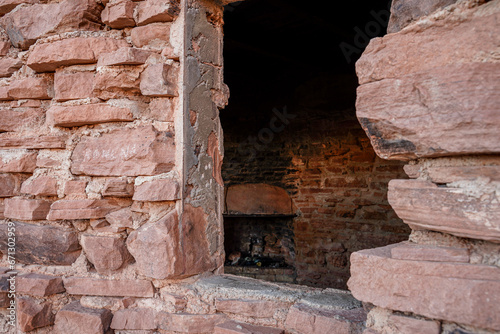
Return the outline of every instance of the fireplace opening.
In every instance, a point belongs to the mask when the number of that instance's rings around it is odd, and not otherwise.
[[[333,11],[294,0],[246,0],[226,5],[224,13],[224,76],[230,90],[229,104],[220,114],[224,137],[224,159],[222,170],[225,188],[224,226],[225,230],[226,273],[265,279],[273,281],[345,289],[349,274],[349,257],[352,252],[407,240],[410,230],[393,212],[387,201],[387,184],[391,179],[406,178],[400,162],[382,160],[376,156],[364,131],[356,118],[355,109],[357,81],[355,63],[371,38],[384,35],[389,16],[388,1],[361,1],[336,3],[337,10]]]

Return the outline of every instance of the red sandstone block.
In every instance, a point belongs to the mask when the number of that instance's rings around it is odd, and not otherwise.
[[[96,63],[100,54],[113,51],[121,47],[129,46],[126,41],[109,38],[85,38],[79,37],[75,38],[67,39],[44,44],[36,45],[30,54],[27,63],[29,67],[38,72],[51,72],[61,66],[66,66],[78,64],[87,64]]]
[[[64,286],[67,292],[72,295],[104,296],[131,297],[153,297],[154,293],[154,289],[152,284],[150,281],[142,280],[114,280],[98,279],[82,277],[70,277],[66,278],[63,278]]]
[[[54,324],[54,316],[52,312],[52,307],[50,303],[46,302],[39,304],[33,299],[24,297],[18,299],[17,304],[17,317],[18,327],[21,331],[26,332],[31,331],[36,328],[40,328]]]
[[[159,180],[148,181],[141,184],[135,186],[134,194],[132,199],[138,201],[171,201],[176,200],[180,198],[180,189],[179,184],[176,180],[170,179],[157,179]]]
[[[56,71],[54,79],[55,101],[64,101],[76,99],[82,99],[92,97],[93,87],[94,72],[87,71],[83,71],[71,73]]]
[[[416,333],[427,334],[438,334],[441,332],[440,323],[436,321],[432,321],[417,319],[409,317],[396,315],[393,314],[389,316],[387,324],[392,328],[398,333],[403,334],[412,334]]]
[[[17,109],[0,109],[0,118],[3,120],[0,123],[0,131],[18,131],[24,128],[29,127],[36,127],[37,125],[41,125],[41,121],[45,113],[42,109],[34,108],[23,108],[19,110]]]
[[[5,218],[4,213],[5,207],[4,203],[4,199],[0,198],[0,219],[4,219]]]
[[[174,122],[174,112],[175,100],[170,98],[155,98],[150,101],[149,107],[149,112],[148,116],[156,120],[164,122]]]
[[[420,17],[424,17],[451,4],[456,2],[456,0],[436,0],[414,1],[394,0],[391,5],[391,13],[389,23],[387,29],[387,33],[396,33],[420,18]],[[388,13],[383,19],[388,19]]]
[[[178,73],[178,69],[172,65],[164,64],[157,64],[153,65],[149,65],[141,75],[140,89],[142,94],[146,96],[159,97],[174,97],[178,95],[177,89]]]
[[[150,23],[159,22],[168,22],[172,21],[179,14],[178,2],[170,0],[165,1],[163,0],[147,0],[139,3],[135,16],[135,20],[138,26],[142,26]]]
[[[111,53],[105,53],[100,56],[97,66],[103,66],[126,65],[141,65],[145,63],[148,58],[151,54],[150,51],[129,47],[123,47]]]
[[[165,293],[161,292],[161,298],[165,301],[170,303],[175,307],[176,311],[182,311],[186,308],[187,304],[187,298],[184,296],[179,295],[175,294]]]
[[[183,333],[211,333],[214,331],[214,327],[220,323],[224,322],[227,318],[221,314],[198,314],[178,313],[176,314],[160,312],[160,322],[159,326],[161,329]]]
[[[57,179],[50,177],[43,176],[35,179],[29,179],[22,184],[21,189],[21,193],[36,195],[47,196],[57,196]]]
[[[214,329],[214,334],[283,334],[284,330],[276,328],[266,327],[253,325],[246,323],[239,322],[233,321],[229,321],[218,325]]]
[[[87,185],[87,181],[70,180],[65,183],[64,193],[66,196],[71,195],[86,195],[85,190]]]
[[[20,68],[22,67],[23,63],[22,61],[18,59],[8,58],[2,58],[4,59],[0,59],[0,78],[3,77],[9,77],[14,73]]]
[[[11,44],[10,42],[0,41],[0,56],[6,56],[9,51]]]
[[[466,189],[458,188],[439,187],[431,182],[416,180],[392,180],[389,184],[388,200],[399,217],[414,229],[426,229],[448,233],[463,237],[473,238],[496,241],[500,241],[500,222],[498,218],[500,214],[500,207],[494,198],[486,196],[479,198],[469,195]],[[470,214],[481,212],[479,216]]]
[[[260,318],[269,318],[273,317],[278,310],[287,308],[287,304],[285,303],[261,300],[230,299],[216,299],[216,308],[219,312],[236,314],[244,316]]]
[[[8,94],[14,99],[51,99],[53,95],[52,88],[52,83],[49,83],[47,79],[43,78],[28,78],[24,79],[16,80],[10,83]]]
[[[6,14],[15,8],[20,4],[25,3],[34,3],[34,1],[32,0],[2,0],[4,1],[0,2],[0,15],[2,15]]]
[[[130,208],[123,208],[125,209],[118,210],[110,213],[106,215],[106,219],[109,223],[111,225],[110,228],[117,232],[121,232],[126,230],[128,228],[133,228],[133,216],[132,212]]]
[[[281,188],[264,184],[245,184],[241,185],[235,185],[228,188],[226,197],[227,213],[244,214],[292,214],[292,204],[291,199],[287,192]]]
[[[171,23],[155,23],[144,26],[133,28],[131,32],[131,36],[132,42],[135,46],[139,48],[143,47],[147,45],[155,45],[157,44],[163,47],[168,43],[170,36],[170,31]]]
[[[150,330],[157,329],[158,325],[156,319],[156,311],[152,309],[136,308],[138,309],[126,309],[115,312],[111,325],[111,328],[117,330]]]
[[[137,3],[127,0],[120,0],[116,1],[107,3],[105,9],[102,11],[101,16],[103,23],[113,28],[117,29],[121,29],[127,27],[135,27],[135,22],[133,17],[135,8]]]
[[[391,258],[392,245],[380,248],[360,251],[352,254],[351,259],[351,277],[347,285],[355,298],[364,302],[368,302],[381,307],[404,312],[410,312],[430,318],[465,324],[487,329],[500,330],[500,315],[497,311],[497,306],[500,301],[500,269],[493,266],[445,262],[415,261],[400,260]]]
[[[16,290],[18,293],[41,297],[44,297],[64,292],[65,290],[63,286],[62,278],[53,276],[32,273],[20,275],[16,277]]]
[[[6,101],[13,100],[12,97],[9,96],[8,93],[9,86],[1,86],[0,89],[0,101]]]
[[[114,176],[128,176],[153,175],[171,171],[175,161],[175,145],[171,133],[158,132],[151,126],[143,126],[133,129],[120,129],[112,131],[99,137],[83,137],[74,150],[71,158],[72,162],[71,170],[74,175]]]
[[[391,257],[395,259],[407,260],[426,261],[451,262],[459,262],[468,263],[470,258],[468,249],[462,248],[443,247],[427,245],[422,245],[406,243],[402,243],[391,249]]]
[[[67,334],[71,333],[86,334],[104,334],[108,332],[112,317],[111,311],[104,309],[92,309],[81,306],[80,302],[76,301],[65,306],[57,313],[55,321],[54,332],[57,334]]]
[[[16,196],[19,192],[19,182],[18,177],[15,176],[10,174],[0,174],[0,197],[11,197]]]
[[[105,184],[102,194],[103,196],[124,197],[132,197],[134,190],[134,183],[129,183],[124,179],[114,179],[108,179]]]
[[[488,178],[493,181],[500,181],[500,166],[466,166],[454,167],[449,166],[445,167],[431,167],[427,168],[427,172],[429,177],[432,182],[437,183],[448,183],[465,180],[470,181],[475,180],[479,178]]]
[[[66,140],[69,138],[66,136],[42,136],[38,137],[25,137],[21,138],[17,137],[0,137],[0,148],[7,148],[30,149],[43,149],[62,148],[66,148]]]
[[[285,330],[294,330],[302,333],[319,334],[329,333],[330,334],[349,334],[364,327],[364,322],[366,319],[366,312],[361,308],[349,310],[337,310],[335,311],[314,309],[305,305],[297,304],[292,307],[289,312],[286,319],[285,326]]]
[[[4,213],[5,217],[14,219],[27,220],[41,220],[46,219],[48,213],[50,209],[51,202],[43,200],[33,199],[13,198],[9,198],[5,200],[5,209]]]
[[[113,66],[109,67],[100,67],[98,72],[95,77],[94,81],[93,92],[94,96],[104,100],[121,98],[140,95],[140,78],[143,68],[138,66],[116,67]]]
[[[53,203],[50,207],[50,211],[47,217],[48,220],[73,219],[87,219],[104,218],[108,213],[121,208],[120,204],[114,200],[76,199],[78,200],[60,200]]]
[[[96,124],[110,122],[116,122],[133,121],[134,119],[132,112],[127,108],[120,108],[111,106],[105,103],[100,103],[98,104],[90,104],[74,106],[52,106],[47,112],[47,122],[52,125],[63,127],[71,127]]]
[[[81,244],[89,261],[93,264],[98,273],[103,274],[111,274],[122,267],[131,260],[131,256],[126,247],[124,239],[120,238],[100,236],[83,235],[81,238]]]

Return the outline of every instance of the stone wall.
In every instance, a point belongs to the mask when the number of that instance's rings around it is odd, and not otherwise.
[[[499,110],[500,100],[500,65],[498,61],[500,1],[461,1],[428,15],[418,2],[408,1],[403,6],[393,5],[392,34],[372,40],[356,67],[361,85],[358,89],[357,115],[378,155],[386,159],[407,161],[405,170],[411,180],[392,180],[389,184],[388,200],[395,211],[413,230],[408,242],[354,253],[351,258],[351,278],[348,285],[354,296],[372,307],[368,316],[366,333],[498,333],[500,326],[498,307],[500,280],[499,210],[500,134]],[[426,6],[432,3],[439,9],[439,1],[427,1]],[[398,8],[407,11],[398,18]]]

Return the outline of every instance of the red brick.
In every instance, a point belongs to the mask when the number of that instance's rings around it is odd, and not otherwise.
[[[16,286],[16,290],[18,293],[41,297],[44,297],[64,292],[65,290],[63,286],[62,278],[60,277],[32,273],[20,275],[16,278],[17,285]]]
[[[291,199],[287,192],[283,189],[278,187],[265,184],[245,184],[243,185],[235,185],[228,188],[226,198],[227,211],[231,214],[292,214],[292,204]]]
[[[45,327],[54,324],[54,316],[52,313],[52,307],[50,303],[46,302],[41,303],[37,303],[34,299],[26,298],[19,298],[17,302],[17,317],[18,327],[21,331],[26,332],[31,331],[36,328]]]
[[[135,27],[135,22],[133,16],[135,8],[137,3],[127,0],[121,0],[107,3],[105,9],[102,11],[101,16],[103,23],[113,28],[117,29],[121,29],[127,27]]]
[[[83,71],[71,73],[56,71],[54,79],[55,101],[64,101],[76,99],[82,99],[92,97],[93,87],[93,80],[95,73],[88,71]]]
[[[121,129],[112,131],[99,137],[83,137],[73,152],[71,170],[74,175],[115,176],[125,176],[154,175],[170,171],[174,165],[175,151],[174,141],[170,133],[158,132],[151,126],[145,126],[134,129]]]
[[[140,86],[141,93],[146,96],[159,97],[173,97],[178,96],[177,86],[178,76],[178,68],[172,65],[164,64],[157,64],[153,65],[150,65],[142,72]]]
[[[21,193],[36,195],[45,196],[57,196],[57,179],[50,177],[43,176],[35,179],[29,179],[22,184],[21,189]]]
[[[131,260],[131,256],[126,247],[124,239],[120,238],[100,236],[83,235],[81,239],[81,244],[86,254],[87,258],[94,266],[98,273],[103,274],[111,274],[121,268]]]
[[[391,249],[395,246],[388,246],[380,248],[360,251],[351,255],[351,276],[348,285],[354,297],[361,301],[371,303],[377,306],[403,312],[409,312],[434,319],[439,319],[494,330],[500,330],[500,315],[496,310],[496,306],[500,301],[500,269],[493,266],[459,263],[399,260],[391,258]]]
[[[156,179],[158,180],[147,181],[139,185],[135,186],[134,194],[132,199],[138,201],[171,201],[176,200],[180,198],[180,188],[179,184],[176,180],[170,179]]]
[[[214,327],[214,334],[250,334],[248,333],[257,334],[283,334],[284,330],[276,328],[266,327],[253,325],[246,323],[239,322],[233,321],[229,321],[218,325]]]
[[[140,2],[137,9],[135,18],[137,25],[142,26],[150,23],[159,22],[168,22],[172,21],[179,14],[178,2],[170,0],[166,1],[158,0],[145,0],[147,1]]]
[[[51,125],[63,127],[71,127],[96,124],[110,122],[116,122],[133,121],[134,119],[132,112],[127,108],[120,108],[111,106],[105,103],[98,104],[89,104],[74,106],[52,106],[47,112],[47,117],[48,121]]]
[[[51,99],[53,96],[52,88],[52,84],[47,79],[43,78],[25,78],[27,79],[22,79],[11,82],[9,88],[8,92],[9,96],[15,99]]]
[[[121,208],[121,204],[113,200],[76,199],[77,200],[60,200],[53,203],[50,208],[50,211],[47,217],[48,220],[75,219],[87,219],[104,218],[108,213]]]
[[[111,325],[111,329],[122,330],[152,330],[157,329],[158,325],[156,319],[156,311],[151,309],[135,308],[137,309],[126,309],[115,312]]]
[[[14,219],[27,220],[45,220],[50,209],[51,202],[43,200],[33,199],[13,198],[9,198],[5,200],[5,209],[4,213],[5,217]]]
[[[64,285],[68,294],[75,295],[102,296],[141,297],[153,297],[154,293],[153,285],[150,281],[142,280],[114,280],[98,279],[82,277],[69,277],[63,279]]]
[[[96,63],[100,54],[113,51],[121,47],[129,46],[124,40],[120,40],[109,38],[85,38],[80,37],[76,38],[68,39],[37,45],[36,45],[29,55],[27,65],[37,72],[53,72],[57,68],[61,66],[66,66],[80,64],[89,64]]]
[[[54,332],[58,334],[78,333],[79,334],[104,334],[108,332],[112,317],[112,312],[106,309],[97,309],[87,308],[80,305],[80,302],[76,301],[65,306],[57,313],[55,321]]]
[[[126,65],[141,65],[145,63],[148,58],[151,54],[150,51],[129,47],[123,47],[113,52],[103,54],[99,57],[98,66],[103,66]]]

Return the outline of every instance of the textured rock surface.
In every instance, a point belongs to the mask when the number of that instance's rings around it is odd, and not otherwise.
[[[17,151],[19,153],[12,156],[1,156],[2,151],[0,151],[0,172],[23,173],[32,173],[36,167],[37,152],[23,151]]]
[[[28,78],[24,79],[16,80],[10,84],[8,92],[9,96],[15,99],[51,99],[53,95],[53,89],[52,85],[49,81],[44,78]]]
[[[180,189],[179,185],[177,181],[172,179],[160,179],[156,180],[145,182],[135,187],[133,198],[133,200],[142,201],[172,201],[180,198]]]
[[[140,65],[145,63],[148,58],[151,54],[149,51],[136,48],[127,47],[123,47],[113,52],[103,54],[99,57],[98,66],[105,66],[128,65]]]
[[[261,300],[263,301],[248,300],[236,299],[216,299],[216,307],[218,312],[237,314],[243,316],[261,318],[265,318],[269,317],[273,315],[280,309],[286,309],[287,305],[284,303],[269,301]]]
[[[367,133],[377,154],[384,159],[393,159],[406,160],[422,157],[473,154],[485,154],[498,152],[499,148],[497,144],[500,139],[500,117],[497,111],[500,100],[500,64],[460,64],[434,68],[429,71],[399,77],[395,79],[387,79],[359,86],[356,105],[358,119]],[[472,85],[475,89],[471,90]]]
[[[135,8],[137,4],[135,2],[127,0],[121,0],[117,1],[112,1],[107,4],[105,9],[102,12],[101,16],[103,23],[113,28],[118,29],[135,26],[135,22],[133,16]]]
[[[96,2],[89,0],[65,0],[58,3],[44,4],[36,4],[32,6],[27,6],[6,15],[0,20],[15,47],[26,49],[31,45],[35,43],[37,39],[43,37],[51,32],[66,32],[74,29],[91,30],[98,30],[100,26],[95,17],[100,11],[100,7]]]
[[[79,257],[81,248],[78,242],[77,233],[69,230],[57,227],[33,225],[19,222],[15,222],[16,234],[16,262],[27,264],[58,265],[71,265]],[[4,223],[0,225],[0,250],[7,254],[7,224]]]
[[[75,106],[52,106],[47,112],[47,119],[49,123],[55,126],[66,127],[70,127],[103,123],[110,122],[116,122],[133,121],[134,119],[132,112],[127,108],[114,107],[104,103],[100,103],[98,104],[91,104]]]
[[[147,0],[139,3],[136,14],[135,19],[136,23],[140,26],[155,22],[168,22],[172,21],[179,11],[178,2],[170,0],[165,1],[157,0]]]
[[[146,96],[159,97],[173,97],[178,96],[177,85],[178,69],[171,65],[165,64],[156,64],[154,65],[149,65],[141,75],[140,89],[142,94]]]
[[[75,295],[102,296],[142,297],[152,297],[154,293],[153,285],[150,281],[140,280],[115,280],[97,279],[82,277],[71,277],[63,279],[64,285],[68,293]]]
[[[5,207],[4,215],[8,218],[24,220],[42,220],[46,218],[48,213],[50,209],[51,202],[43,200],[32,199],[14,198],[9,198],[4,201]]]
[[[111,329],[122,330],[152,330],[157,328],[156,311],[149,309],[143,309],[138,308],[134,309],[129,309],[121,310],[115,313],[111,325]]]
[[[88,260],[93,264],[98,273],[103,274],[109,274],[114,272],[119,269],[131,259],[131,257],[125,245],[124,239],[121,238],[98,236],[83,235],[81,241],[82,247],[87,256]]]
[[[65,291],[62,280],[60,277],[31,273],[27,274],[19,275],[16,280],[17,282],[16,291],[22,294],[26,294],[34,296],[43,297],[49,296],[54,294],[61,293]]]
[[[66,144],[67,136],[51,136],[29,137],[0,137],[0,148],[9,148],[32,149],[48,149],[65,148]]]
[[[139,47],[143,47],[148,45],[161,46],[165,46],[169,40],[171,23],[157,23],[139,27],[133,28],[131,31],[131,39],[134,46]]]
[[[89,71],[82,71],[71,73],[56,71],[54,81],[55,99],[58,101],[65,101],[75,99],[81,99],[89,97],[92,95],[94,73]]]
[[[104,309],[94,309],[81,306],[79,301],[75,301],[63,307],[56,315],[54,332],[58,334],[74,333],[87,334],[103,334],[107,332],[111,323],[112,315],[111,311]]]
[[[80,37],[76,38],[67,39],[44,44],[36,45],[30,54],[27,61],[27,65],[37,72],[51,72],[61,66],[66,66],[78,64],[89,64],[96,63],[100,54],[113,51],[121,47],[129,46],[125,41],[109,38],[84,38]]]
[[[252,324],[238,322],[234,321],[229,321],[218,325],[214,329],[214,334],[274,334],[283,334],[284,332],[282,329],[251,325]]]
[[[0,77],[8,77],[10,76],[18,70],[23,64],[23,62],[18,59],[8,58],[2,58],[4,59],[0,59]]]
[[[17,311],[18,325],[21,330],[25,332],[32,331],[33,329],[48,326],[54,324],[54,316],[52,312],[52,308],[50,303],[44,303],[38,304],[35,300],[28,298],[19,298],[17,304]]]
[[[57,196],[57,180],[52,177],[43,176],[35,179],[30,179],[24,182],[21,187],[21,193],[43,196]]]
[[[242,185],[235,185],[228,188],[226,196],[226,204],[228,213],[233,214],[292,214],[292,204],[291,199],[287,192],[282,188],[265,184],[244,184]]]
[[[391,249],[391,257],[395,259],[405,260],[426,261],[451,262],[455,262],[468,263],[470,259],[468,248],[444,247],[425,245],[421,245],[406,243],[401,243],[392,248]]]
[[[120,176],[153,175],[169,171],[173,167],[175,151],[174,142],[171,134],[158,132],[151,126],[146,126],[133,129],[122,129],[113,131],[100,137],[84,137],[76,147],[73,153],[71,171],[75,174],[79,174],[103,176]]]
[[[122,205],[114,200],[60,200],[55,202],[51,205],[49,214],[47,217],[48,220],[71,219],[88,219],[103,218],[110,212],[120,209]]]
[[[219,314],[194,314],[180,313],[176,314],[170,313],[171,314],[162,313],[161,315],[160,328],[169,331],[173,331],[183,333],[211,333],[216,325],[226,320],[226,316]]]
[[[103,191],[103,196],[124,197],[132,197],[134,190],[134,186],[132,183],[128,183],[127,180],[121,179],[108,179],[105,184]]]
[[[406,334],[420,333],[427,334],[437,334],[441,333],[440,323],[436,321],[431,321],[412,318],[404,316],[399,316],[394,314],[389,316],[388,323],[397,333]]]
[[[400,218],[414,229],[426,229],[448,233],[463,237],[474,238],[486,240],[500,241],[500,223],[498,219],[500,212],[500,207],[493,192],[479,197],[465,188],[439,187],[429,181],[409,180],[392,180],[389,184],[388,200]]]
[[[36,126],[40,124],[44,114],[43,110],[35,108],[28,108],[19,110],[7,109],[0,109],[0,117],[2,118],[2,122],[0,124],[0,131],[18,131],[29,126]]]
[[[493,330],[500,330],[500,317],[494,306],[500,301],[500,269],[493,266],[441,262],[419,261],[410,261],[393,259],[390,254],[392,246],[386,247],[356,252],[351,257],[351,276],[348,285],[354,297],[362,301],[371,303],[381,307],[406,312],[411,312],[431,318],[457,322]]]

